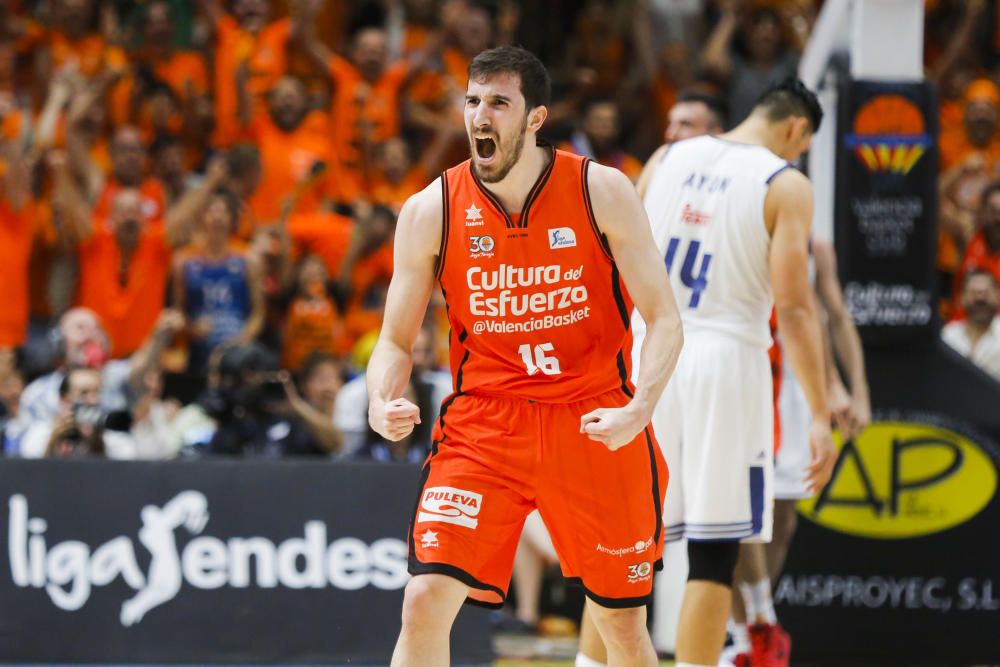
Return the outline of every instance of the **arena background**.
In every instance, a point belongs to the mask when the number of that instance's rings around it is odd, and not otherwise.
[[[988,205],[1000,149],[1000,15],[995,0],[742,0],[263,2],[13,0],[0,4],[0,179],[0,393],[3,458],[0,462],[0,662],[13,664],[388,664],[407,572],[405,534],[428,432],[394,448],[367,430],[362,372],[379,326],[391,261],[392,227],[402,201],[467,152],[460,111],[468,59],[490,45],[520,43],[541,56],[553,74],[554,96],[545,138],[634,175],[663,138],[668,111],[685,90],[714,95],[727,102],[731,127],[768,82],[794,72],[820,93],[828,118],[804,166],[816,187],[816,233],[835,241],[845,298],[864,341],[874,420],[864,434],[841,447],[833,479],[821,496],[800,505],[801,525],[775,593],[779,617],[793,636],[792,665],[1000,665],[1000,510],[996,493],[1000,435],[1000,383],[940,340],[943,325],[963,319],[962,276],[975,267],[1000,275],[1000,245],[989,245],[1000,218]],[[506,611],[464,610],[452,634],[455,663],[570,664],[582,596],[548,568],[536,627]],[[69,362],[102,369],[98,419],[108,437],[67,449],[46,445],[57,419],[88,419],[58,403],[56,372]],[[430,411],[447,389],[447,327],[439,299],[428,312],[413,397]],[[657,648],[669,657],[685,568],[683,547],[669,548],[650,623]],[[223,256],[233,269],[216,300],[192,301],[191,284],[204,278],[201,259]],[[112,249],[129,222],[141,241],[131,260]],[[227,448],[208,445],[214,428],[233,428]],[[117,194],[138,187],[135,221]]]

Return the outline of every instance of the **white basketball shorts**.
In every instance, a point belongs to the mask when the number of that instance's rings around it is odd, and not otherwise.
[[[773,500],[773,412],[771,368],[766,350],[726,335],[700,331],[688,333],[675,372],[655,410],[652,423],[668,464],[670,475],[664,506],[665,540],[731,541],[736,540],[769,542],[771,537]]]

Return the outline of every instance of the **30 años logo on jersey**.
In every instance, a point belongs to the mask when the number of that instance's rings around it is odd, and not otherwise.
[[[486,235],[474,235],[469,237],[470,247],[469,245],[470,257],[474,258],[481,257],[493,257],[493,251],[495,247],[495,242],[492,236]]]
[[[870,172],[905,175],[912,169],[932,144],[934,139],[925,131],[925,118],[919,107],[912,101],[901,95],[888,94],[876,96],[864,103],[855,114],[853,132],[846,135],[845,143]]]
[[[971,440],[950,430],[920,423],[902,422],[873,423],[857,440],[842,443],[830,483],[816,498],[803,501],[799,506],[800,512],[810,520],[836,531],[876,539],[900,539],[932,534],[960,525],[973,518],[988,505],[996,492],[998,476],[996,465],[986,452]]]

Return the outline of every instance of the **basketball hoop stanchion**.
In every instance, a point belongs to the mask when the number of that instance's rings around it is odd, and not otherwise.
[[[899,665],[970,664],[995,661],[998,647],[994,628],[1000,611],[1000,589],[995,554],[1000,550],[998,478],[1000,458],[1000,391],[996,383],[945,347],[939,340],[937,250],[938,111],[934,88],[925,81],[879,78],[842,80],[836,91],[835,177],[832,192],[832,228],[845,300],[863,340],[873,411],[873,424],[854,441],[842,442],[832,480],[819,496],[799,504],[800,526],[775,591],[778,614],[793,638],[793,662],[839,665],[872,664]]]

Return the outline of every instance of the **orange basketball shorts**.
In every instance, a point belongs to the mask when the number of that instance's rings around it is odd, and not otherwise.
[[[623,407],[630,398],[620,390],[575,403],[549,404],[516,399],[457,394],[446,401],[435,429],[433,450],[425,463],[409,533],[409,572],[414,575],[436,573],[452,576],[471,587],[467,602],[497,609],[506,598],[515,553],[526,516],[537,507],[549,531],[565,577],[581,584],[589,597],[602,606],[617,608],[641,606],[651,598],[653,571],[660,569],[663,541],[661,505],[668,479],[667,466],[649,426],[625,447],[613,452],[580,432],[580,417],[597,408]]]

